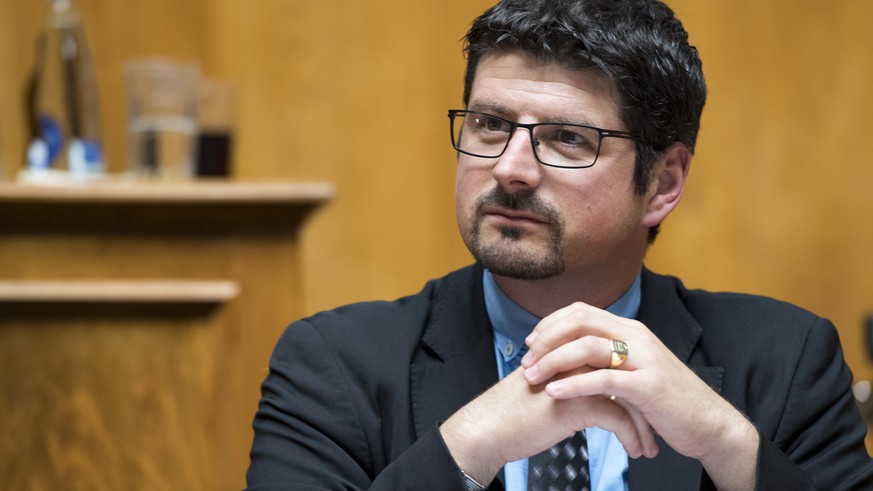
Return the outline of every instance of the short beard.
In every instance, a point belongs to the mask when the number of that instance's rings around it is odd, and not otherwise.
[[[475,259],[493,274],[521,280],[541,280],[556,276],[566,271],[562,244],[563,232],[562,222],[557,211],[541,202],[531,191],[524,191],[513,194],[509,194],[498,185],[493,190],[478,199],[475,206],[468,246]],[[523,230],[513,227],[505,227],[500,230],[500,238],[488,244],[483,243],[481,229],[485,208],[494,206],[521,211],[529,211],[548,218],[550,237],[547,249],[542,251],[533,250],[522,242],[524,235]]]

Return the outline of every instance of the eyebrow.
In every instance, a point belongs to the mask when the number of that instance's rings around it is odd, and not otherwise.
[[[480,112],[509,119],[513,118],[514,112],[509,109],[504,105],[493,100],[485,99],[487,100],[475,101],[467,109],[471,111]],[[572,124],[596,127],[594,123],[586,118],[555,115],[546,118],[538,122],[545,123]]]
[[[494,116],[508,117],[513,113],[505,106],[496,102],[488,100],[476,101],[466,109],[472,111],[481,112],[496,115]]]

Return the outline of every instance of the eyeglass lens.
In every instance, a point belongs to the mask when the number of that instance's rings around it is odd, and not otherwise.
[[[592,165],[596,159],[599,151],[600,135],[596,129],[578,125],[555,123],[546,123],[534,126],[532,133],[532,143],[534,151],[539,161],[547,165],[562,167],[584,167]],[[496,117],[483,114],[459,112],[455,114],[452,124],[453,143],[456,149],[464,153],[480,157],[493,158],[499,157],[505,150],[513,133],[514,123]]]

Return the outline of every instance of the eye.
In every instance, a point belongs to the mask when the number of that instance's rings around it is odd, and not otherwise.
[[[555,126],[548,129],[543,140],[547,140],[550,144],[563,146],[568,148],[575,147],[581,148],[584,147],[590,148],[596,146],[596,133],[593,134],[585,128],[579,127]]]
[[[510,130],[510,126],[508,122],[496,117],[485,115],[476,115],[470,118],[476,128],[482,131],[508,133]]]
[[[572,131],[562,131],[560,134],[562,142],[567,144],[574,145],[580,145],[593,146],[594,144],[591,138],[591,135]]]

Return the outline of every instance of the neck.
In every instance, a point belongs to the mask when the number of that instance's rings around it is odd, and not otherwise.
[[[520,280],[494,275],[495,281],[509,298],[526,310],[541,318],[575,302],[582,302],[600,308],[606,308],[620,298],[631,286],[642,266],[641,261],[621,267],[616,266],[607,271],[599,273],[589,271],[581,272],[566,272],[555,277],[543,280]]]

